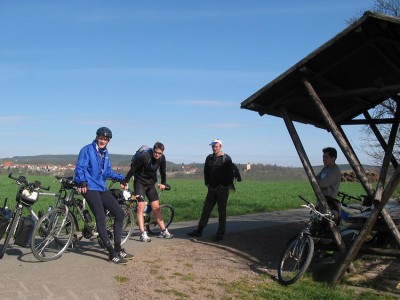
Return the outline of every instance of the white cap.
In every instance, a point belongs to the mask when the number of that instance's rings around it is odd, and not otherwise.
[[[212,146],[216,144],[217,143],[219,143],[221,146],[222,148],[222,141],[219,139],[215,139],[211,142],[210,146]]]

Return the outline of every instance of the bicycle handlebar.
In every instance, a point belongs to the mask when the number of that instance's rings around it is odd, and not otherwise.
[[[338,195],[341,199],[342,204],[345,200],[355,200],[361,202],[363,201],[361,197],[362,196],[357,196],[357,197],[347,194],[343,192],[339,192]]]
[[[19,177],[14,177],[12,173],[9,173],[8,177],[14,180],[20,185],[24,185],[26,186],[31,185],[35,187],[35,188],[47,190],[47,191],[50,190],[50,186],[46,187],[42,187],[40,181],[36,180],[32,183],[31,183],[27,180],[25,176],[20,175]]]
[[[171,190],[171,186],[169,184],[165,184],[165,189],[163,190],[167,191]]]
[[[302,205],[302,206],[307,208],[311,210],[312,212],[325,219],[329,221],[330,222],[334,222],[331,220],[332,216],[332,215],[328,213],[326,214],[321,213],[321,212],[316,209],[313,203],[312,203],[306,198],[302,195],[298,195],[303,201],[307,203],[307,205]]]

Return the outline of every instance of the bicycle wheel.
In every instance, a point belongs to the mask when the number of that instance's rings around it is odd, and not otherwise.
[[[11,238],[14,234],[20,219],[20,211],[19,211],[14,214],[14,215],[11,222],[6,230],[4,243],[0,251],[0,259],[2,259],[5,253]]]
[[[66,214],[64,209],[58,208],[50,211],[41,217],[35,226],[32,238],[31,249],[34,256],[41,261],[50,261],[59,258],[68,247],[72,240],[74,228],[74,219],[71,213]]]
[[[165,204],[160,206],[161,213],[163,217],[165,226],[165,228],[168,228],[172,222],[174,217],[174,210],[172,206],[167,204]],[[159,234],[160,233],[160,229],[156,220],[154,216],[154,213],[151,213],[148,225],[146,225],[146,229],[150,234],[155,235]]]
[[[313,256],[314,250],[314,244],[311,236],[307,235],[299,235],[299,237],[292,242],[286,250],[280,261],[278,272],[278,278],[280,283],[284,285],[289,285],[295,283],[305,272],[308,268],[311,262]]]
[[[124,210],[124,217],[123,228],[121,238],[121,245],[123,245],[130,237],[133,231],[134,227],[134,216],[132,210],[132,208],[126,205],[122,205],[122,209]]]
[[[121,245],[122,245],[128,240],[131,235],[133,231],[134,222],[134,218],[132,210],[129,206],[128,206],[124,204],[120,206],[122,208],[124,212],[123,227],[121,237]],[[109,211],[106,216],[106,226],[108,235],[112,243],[114,242],[114,221],[115,219]],[[98,241],[99,245],[103,248],[105,248],[103,243],[100,237],[98,235]]]

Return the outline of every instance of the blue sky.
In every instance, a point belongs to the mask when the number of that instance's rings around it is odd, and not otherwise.
[[[362,0],[248,1],[90,1],[0,1],[0,135],[1,141],[0,158],[44,154],[77,154],[81,147],[91,142],[98,127],[108,126],[115,135],[109,145],[109,152],[115,154],[132,154],[143,144],[152,145],[156,140],[165,143],[167,160],[177,163],[203,162],[210,150],[209,143],[214,138],[222,138],[224,149],[238,163],[262,163],[286,166],[302,166],[282,119],[270,116],[260,117],[256,112],[240,109],[240,103],[328,40],[347,27],[345,20],[371,7],[371,1]],[[338,146],[329,133],[311,126],[296,124],[295,124],[313,166],[322,163],[322,147]],[[360,127],[353,126],[344,128],[356,149],[360,143]],[[363,164],[369,160],[362,152],[357,151]],[[338,163],[347,163],[339,150]]]

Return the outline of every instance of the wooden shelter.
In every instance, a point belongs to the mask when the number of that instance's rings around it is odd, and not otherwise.
[[[394,237],[395,241],[400,245],[400,237],[399,232],[392,219],[384,207],[400,182],[400,170],[393,154],[396,137],[399,131],[400,110],[399,106],[400,84],[400,19],[366,11],[362,17],[265,86],[241,103],[241,108],[258,112],[261,116],[267,114],[283,118],[290,135],[318,200],[326,211],[329,209],[316,180],[315,175],[295,128],[294,121],[313,125],[331,133],[356,174],[369,198],[373,200],[375,206],[348,252],[345,251],[344,243],[335,225],[330,225],[337,246],[343,253],[343,259],[331,282],[335,285],[341,278],[359,251],[378,218],[382,220]],[[362,124],[370,126],[385,152],[377,186],[373,188],[368,181],[364,170],[343,130],[343,125]],[[397,104],[397,111],[394,118],[374,119],[368,111],[388,99],[393,99]],[[390,136],[385,139],[380,132],[377,124],[391,124]],[[387,179],[390,163],[396,169],[391,178]]]

